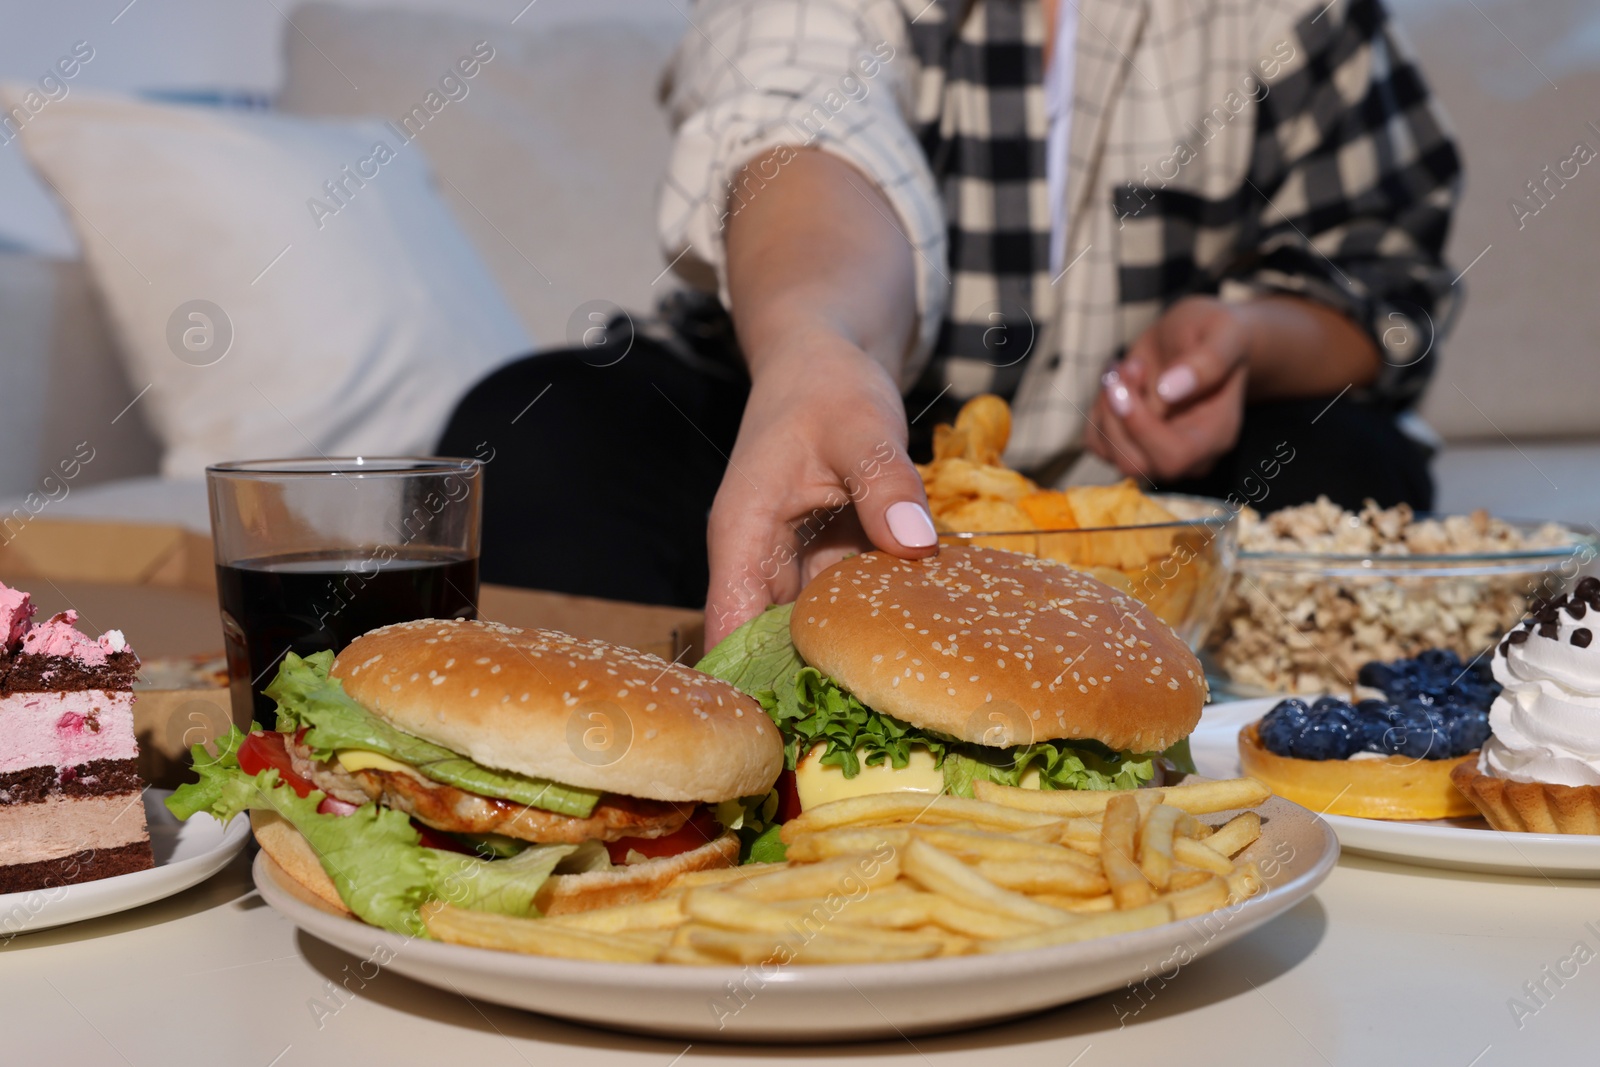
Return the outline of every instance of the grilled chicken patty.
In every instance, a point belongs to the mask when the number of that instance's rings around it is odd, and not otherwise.
[[[332,797],[357,805],[373,801],[406,813],[434,829],[457,833],[496,833],[527,841],[554,844],[578,844],[588,840],[612,841],[626,837],[654,838],[673,833],[687,823],[697,805],[644,799],[609,793],[603,794],[588,817],[567,816],[504,800],[485,797],[408,772],[367,769],[351,772],[334,761],[319,761],[291,734],[284,738],[295,771]]]

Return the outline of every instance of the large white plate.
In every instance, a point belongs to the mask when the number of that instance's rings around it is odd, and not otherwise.
[[[1425,866],[1484,872],[1553,877],[1600,877],[1600,836],[1512,833],[1492,830],[1482,819],[1398,821],[1324,815],[1345,850]],[[1282,697],[1223,702],[1208,706],[1189,741],[1198,772],[1208,776],[1228,778],[1241,774],[1237,743],[1239,729],[1268,712]]]
[[[176,894],[210,877],[236,856],[250,836],[247,820],[237,819],[226,829],[209,815],[199,814],[182,823],[166,809],[164,801],[172,792],[150,788],[142,796],[155,860],[153,868],[89,882],[22,893],[0,894],[0,934],[23,933],[120,912]]]
[[[1029,1013],[1115,989],[1150,973],[1165,971],[1220,948],[1277,916],[1310,894],[1337,862],[1338,842],[1320,818],[1276,797],[1263,806],[1263,836],[1244,854],[1260,862],[1268,889],[1253,899],[1197,919],[1081,943],[1015,953],[886,964],[824,966],[720,967],[606,963],[548,958],[401,937],[334,912],[293,882],[264,852],[258,855],[252,872],[262,897],[308,934],[421,982],[493,1002],[606,1027],[703,1039],[750,1041],[838,1040],[896,1036],[955,1029]]]

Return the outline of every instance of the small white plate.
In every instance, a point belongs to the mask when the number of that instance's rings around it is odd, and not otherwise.
[[[1570,878],[1600,877],[1600,836],[1512,833],[1492,830],[1482,819],[1399,821],[1324,815],[1346,851],[1425,866],[1493,873]],[[1237,742],[1240,728],[1264,715],[1283,698],[1271,697],[1208,705],[1189,741],[1198,772],[1211,777],[1228,778],[1241,774]]]
[[[1339,844],[1323,822],[1301,807],[1275,797],[1262,806],[1263,836],[1242,854],[1260,863],[1267,890],[1250,900],[1190,920],[1075,944],[1012,953],[868,965],[710,966],[608,963],[542,957],[401,937],[335,912],[292,881],[263,851],[256,858],[252,874],[262,897],[302,930],[349,953],[429,985],[497,1003],[609,1028],[711,1040],[793,1042],[880,1038],[957,1029],[1031,1013],[1101,993],[1212,952],[1278,916],[1309,895],[1336,864]]]
[[[249,837],[248,821],[240,818],[225,828],[209,815],[199,814],[181,823],[164,806],[172,791],[149,788],[142,794],[155,862],[154,868],[68,886],[0,895],[0,936],[29,932],[120,912],[170,896],[208,879],[237,855]]]

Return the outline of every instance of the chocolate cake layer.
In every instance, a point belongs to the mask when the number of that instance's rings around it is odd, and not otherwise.
[[[108,654],[105,664],[90,666],[66,656],[52,656],[21,652],[15,653],[0,685],[0,693],[19,692],[102,690],[130,689],[139,668],[138,658],[130,650]]]
[[[0,893],[26,892],[92,881],[147,869],[154,866],[153,854],[148,840],[113,847],[83,850],[74,854],[49,860],[0,866]]]
[[[0,774],[0,805],[35,803],[54,795],[81,797],[140,791],[144,785],[137,772],[137,759],[98,759],[73,767],[58,769],[53,766],[38,766],[14,772]]]

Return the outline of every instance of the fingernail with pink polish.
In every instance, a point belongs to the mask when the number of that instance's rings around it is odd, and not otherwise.
[[[1132,408],[1131,394],[1119,375],[1114,369],[1106,372],[1102,378],[1102,383],[1107,395],[1110,404],[1116,414],[1120,416],[1127,416]]]
[[[1181,401],[1193,392],[1197,384],[1197,378],[1194,371],[1188,366],[1181,364],[1166,371],[1157,381],[1156,390],[1161,398],[1170,403]]]
[[[892,504],[886,511],[886,519],[891,533],[899,544],[908,548],[929,547],[937,543],[937,535],[927,510],[917,503],[910,501],[902,501]]]

